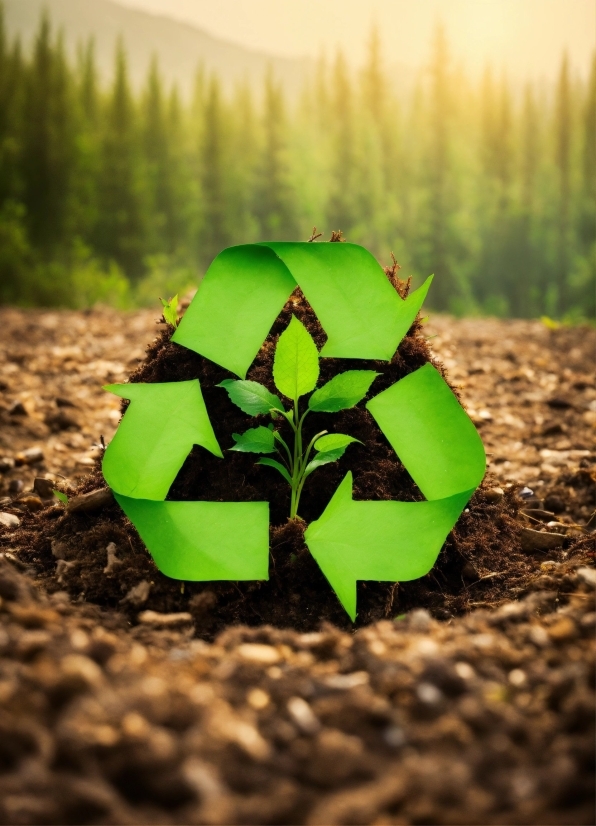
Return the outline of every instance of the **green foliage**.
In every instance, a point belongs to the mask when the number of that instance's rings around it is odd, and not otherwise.
[[[261,414],[267,414],[274,410],[284,411],[281,400],[277,396],[273,394],[265,387],[257,382],[245,380],[239,381],[228,379],[220,383],[218,386],[223,387],[228,391],[231,401],[239,407],[245,413],[249,415],[254,416]]]
[[[275,448],[273,432],[272,427],[258,426],[260,427],[250,429],[241,434],[236,433],[232,434],[236,444],[230,450],[242,452],[267,453],[274,452]]]
[[[261,89],[240,88],[230,98],[224,95],[217,78],[198,73],[194,100],[186,104],[175,89],[166,91],[157,61],[152,61],[141,93],[132,92],[123,43],[116,50],[114,79],[108,89],[98,84],[93,43],[83,45],[73,66],[68,63],[61,39],[45,15],[30,55],[8,41],[0,18],[0,300],[4,303],[85,306],[104,300],[119,306],[153,306],[157,295],[182,294],[225,246],[253,241],[306,239],[314,222],[328,231],[341,228],[349,240],[364,245],[383,261],[393,249],[407,274],[437,273],[431,303],[438,310],[461,313],[486,312],[526,317],[593,318],[596,268],[596,56],[589,79],[577,79],[568,59],[562,59],[557,84],[545,93],[530,83],[520,89],[488,72],[479,85],[458,71],[443,33],[436,31],[429,69],[409,88],[389,75],[376,33],[371,36],[368,59],[358,78],[340,53],[329,65],[322,59],[298,103],[290,104],[282,87],[269,72]]]
[[[178,294],[168,300],[160,298],[160,301],[162,305],[164,320],[176,329],[178,325]]]
[[[68,496],[60,491],[56,489],[52,491],[53,495],[64,505],[68,504]]]
[[[273,377],[276,386],[281,393],[291,400],[295,400],[314,389],[319,375],[319,362],[318,353],[315,343],[306,329],[296,317],[292,316],[289,326],[279,338],[275,353],[273,368]]]
[[[312,395],[308,401],[309,409],[318,412],[335,412],[352,407],[364,398],[378,373],[365,370],[351,370],[337,375]]]
[[[333,433],[321,437],[313,444],[315,451],[325,452],[340,449],[345,449],[350,444],[356,442],[362,443],[353,437],[343,434]]]
[[[277,389],[292,402],[291,410],[285,410],[279,398],[262,385],[254,381],[226,379],[218,385],[226,390],[231,400],[244,412],[252,416],[268,414],[277,419],[282,415],[291,426],[293,442],[290,446],[272,424],[251,429],[242,434],[232,434],[236,444],[231,450],[260,453],[277,452],[281,461],[264,457],[257,463],[277,470],[291,487],[291,501],[290,518],[296,517],[301,493],[306,478],[320,466],[337,461],[349,445],[360,440],[344,434],[327,434],[327,430],[316,434],[306,447],[303,442],[303,427],[306,416],[311,411],[335,411],[352,407],[363,399],[377,374],[373,371],[348,371],[336,377],[314,394],[311,399],[331,386],[331,392],[323,393],[320,407],[314,407],[309,403],[306,410],[300,414],[299,399],[314,389],[319,376],[319,355],[314,341],[306,329],[293,315],[290,323],[278,340],[274,357],[273,378]],[[317,454],[309,461],[313,448]]]

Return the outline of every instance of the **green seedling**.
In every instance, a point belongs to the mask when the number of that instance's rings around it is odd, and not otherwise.
[[[319,355],[315,342],[300,321],[294,315],[287,328],[280,336],[276,348],[273,367],[273,380],[278,391],[291,402],[289,409],[285,408],[280,398],[256,381],[225,379],[219,386],[225,388],[231,400],[244,412],[252,416],[268,414],[274,419],[285,418],[292,429],[292,438],[287,442],[272,424],[249,429],[244,434],[232,434],[236,444],[230,450],[267,454],[276,452],[280,460],[263,457],[256,463],[276,469],[291,487],[290,519],[297,518],[300,498],[306,479],[318,468],[341,458],[350,444],[360,441],[346,434],[319,431],[306,445],[303,436],[304,421],[310,412],[336,412],[353,407],[364,398],[378,373],[368,370],[352,370],[339,374],[315,391],[319,375]],[[300,411],[300,398],[311,393],[305,410]]]
[[[168,300],[159,297],[162,304],[164,320],[170,324],[177,330],[178,325],[178,294]]]
[[[52,492],[55,497],[64,505],[68,504],[68,496],[60,491],[55,489]]]

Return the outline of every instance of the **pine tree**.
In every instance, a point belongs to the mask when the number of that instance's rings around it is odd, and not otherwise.
[[[344,56],[340,49],[337,54],[333,72],[331,96],[332,101],[330,109],[333,116],[333,130],[331,144],[329,200],[327,210],[327,225],[336,230],[341,230],[349,235],[357,219],[356,166],[357,160],[355,114],[355,104],[353,90]]]
[[[557,211],[558,244],[556,282],[558,301],[558,312],[563,315],[568,309],[568,283],[570,263],[570,222],[571,170],[570,166],[571,156],[571,94],[568,57],[565,52],[562,60],[557,87],[555,113],[555,157],[558,175],[559,189]]]
[[[105,260],[114,260],[132,281],[137,281],[143,274],[143,260],[146,250],[145,222],[142,207],[141,171],[139,165],[139,143],[136,113],[129,86],[126,57],[122,42],[117,45],[115,60],[115,75],[111,96],[107,108],[105,130],[102,138],[100,179],[98,190],[99,214],[95,237],[95,248]]]
[[[259,180],[256,191],[254,211],[259,223],[261,237],[271,240],[295,240],[299,232],[290,177],[286,131],[285,109],[282,89],[274,79],[270,68],[265,78],[265,94],[263,124],[264,139],[259,168]]]
[[[449,252],[449,211],[454,209],[449,197],[449,184],[451,143],[450,126],[450,97],[448,67],[449,59],[447,43],[443,28],[440,26],[436,29],[431,69],[430,142],[428,162],[429,232],[430,262],[436,278],[433,287],[433,302],[438,309],[446,310],[457,296],[457,286],[451,264]]]
[[[24,186],[23,198],[26,209],[28,231],[32,243],[47,255],[52,255],[65,248],[72,236],[73,220],[76,209],[73,199],[73,183],[77,165],[76,132],[71,79],[65,59],[61,41],[52,46],[49,18],[44,14],[37,37],[32,64],[28,73],[24,105],[22,167]]]
[[[200,235],[200,260],[206,267],[217,254],[231,243],[233,237],[228,217],[228,155],[226,143],[227,127],[219,82],[216,77],[212,77],[208,89],[205,107],[201,159],[202,229]]]

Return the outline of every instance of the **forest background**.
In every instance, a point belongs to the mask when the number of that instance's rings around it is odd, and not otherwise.
[[[522,89],[488,67],[480,83],[472,80],[453,60],[443,29],[437,26],[428,66],[406,92],[386,70],[377,32],[371,32],[366,66],[354,72],[340,51],[328,62],[322,58],[297,99],[290,99],[271,71],[258,89],[242,83],[226,94],[217,76],[198,68],[191,98],[164,84],[157,61],[152,61],[142,92],[132,92],[124,42],[116,49],[114,76],[108,85],[100,83],[92,41],[80,45],[77,61],[68,61],[61,36],[44,16],[31,53],[25,53],[17,39],[9,40],[0,21],[0,304],[87,307],[99,302],[123,308],[145,305],[195,285],[215,255],[227,245],[263,240],[307,240],[315,223],[326,234],[341,229],[347,239],[367,247],[385,264],[392,253],[415,283],[434,271],[431,306],[440,311],[577,320],[595,318],[596,252],[596,55],[587,80],[572,74],[567,55],[562,55],[555,87],[527,83]]]

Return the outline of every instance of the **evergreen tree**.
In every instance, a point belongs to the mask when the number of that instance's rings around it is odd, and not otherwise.
[[[52,45],[49,18],[44,14],[37,37],[32,64],[28,72],[24,104],[23,130],[21,163],[24,186],[23,199],[26,211],[29,236],[33,244],[46,255],[55,254],[67,247],[72,235],[76,207],[73,201],[73,183],[77,165],[76,132],[71,78],[66,64],[61,40]]]
[[[331,110],[333,117],[333,128],[331,146],[329,197],[327,211],[328,226],[349,234],[357,219],[356,169],[357,158],[355,101],[346,63],[342,52],[338,51],[333,71],[333,78],[331,94]]]
[[[228,153],[226,144],[227,126],[219,82],[216,77],[212,77],[208,89],[204,115],[201,186],[203,226],[200,236],[200,260],[206,267],[218,253],[232,242],[232,234],[228,216]]]
[[[141,173],[137,117],[129,86],[126,58],[122,42],[117,45],[115,60],[115,75],[111,96],[108,103],[104,131],[102,138],[100,179],[98,189],[99,210],[95,239],[95,248],[105,260],[114,260],[132,281],[137,281],[143,275],[143,259],[147,249],[146,224],[142,206]]]
[[[255,213],[258,220],[261,236],[269,240],[292,240],[298,237],[298,230],[294,199],[290,181],[284,100],[281,87],[275,82],[270,68],[266,75],[263,125],[264,139],[259,168],[259,179],[256,190],[255,205]]]
[[[555,154],[558,177],[559,190],[557,215],[558,243],[556,281],[556,293],[559,313],[564,314],[568,309],[568,283],[570,264],[570,219],[571,171],[570,167],[571,155],[571,120],[572,112],[568,57],[564,54],[561,65],[557,87],[555,114],[555,139],[556,149]]]
[[[449,58],[447,44],[443,28],[440,26],[436,29],[431,69],[430,114],[429,118],[430,138],[428,161],[429,236],[428,236],[430,267],[435,272],[435,281],[433,287],[433,302],[438,309],[447,310],[458,296],[458,289],[450,259],[449,214],[454,208],[449,191],[451,140],[449,76],[448,72]]]

